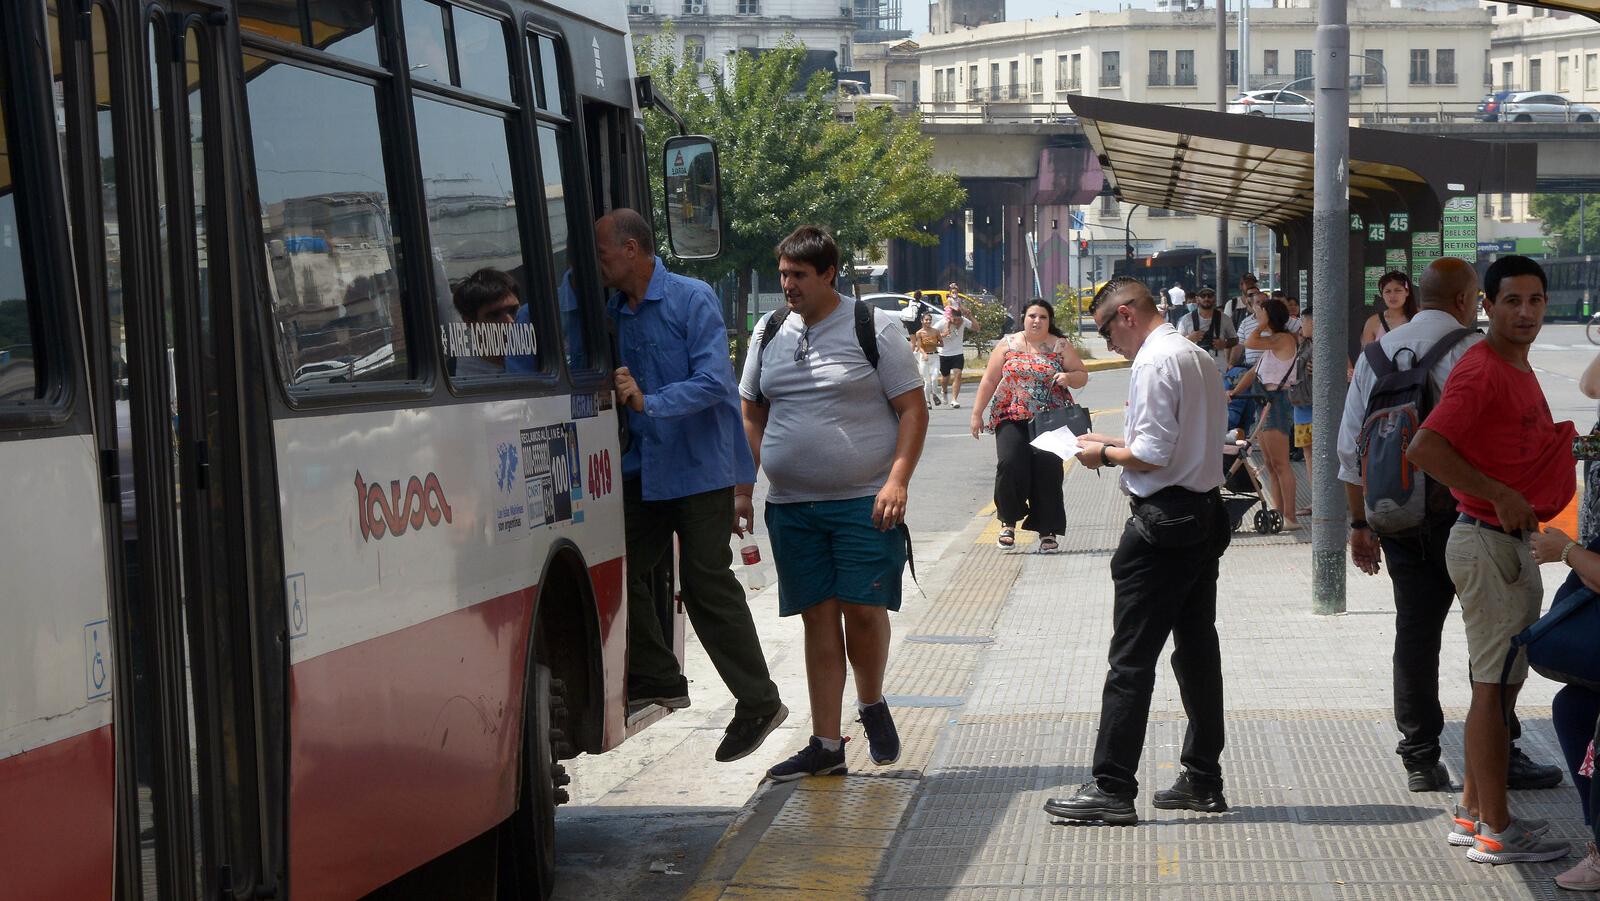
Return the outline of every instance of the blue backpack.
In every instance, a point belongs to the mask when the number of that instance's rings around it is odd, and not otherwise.
[[[1549,611],[1512,639],[1502,671],[1501,686],[1505,685],[1518,653],[1525,650],[1530,668],[1552,681],[1577,685],[1593,691],[1600,691],[1600,625],[1600,596],[1590,589],[1573,573],[1558,591]],[[1597,550],[1598,540],[1589,546]]]

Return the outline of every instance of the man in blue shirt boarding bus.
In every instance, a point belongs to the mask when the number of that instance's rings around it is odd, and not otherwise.
[[[620,208],[599,219],[596,231],[599,262],[606,286],[618,289],[606,305],[616,327],[620,366],[615,375],[618,403],[624,407],[630,438],[622,459],[626,526],[630,705],[651,703],[675,709],[689,706],[687,682],[663,633],[648,578],[678,538],[682,598],[687,615],[717,671],[736,699],[735,714],[715,755],[719,762],[738,760],[756,749],[789,714],[769,673],[746,597],[731,569],[730,527],[741,535],[752,525],[754,465],[744,434],[724,322],[717,297],[705,282],[669,273],[656,255],[652,229],[636,211]]]

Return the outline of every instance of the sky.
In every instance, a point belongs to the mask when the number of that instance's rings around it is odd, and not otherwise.
[[[1126,8],[1154,10],[1156,0],[1005,0],[1006,22],[1048,18],[1054,16],[1068,17],[1080,12],[1114,12]],[[900,0],[902,25],[915,35],[927,33],[929,20],[928,0]],[[1269,5],[1267,0],[1251,0],[1252,8]],[[1205,0],[1208,9],[1214,16],[1216,0]],[[1230,9],[1236,7],[1238,0],[1227,0]]]

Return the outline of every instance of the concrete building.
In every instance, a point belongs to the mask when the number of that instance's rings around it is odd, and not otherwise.
[[[856,25],[855,40],[856,45],[897,41],[909,38],[912,32],[903,14],[902,0],[853,0],[853,16]]]
[[[866,73],[874,92],[893,94],[901,100],[900,108],[906,112],[922,103],[919,46],[915,41],[907,40],[877,43],[858,43],[854,49],[855,70]]]
[[[933,34],[944,34],[976,28],[989,24],[1005,21],[1005,0],[929,0],[929,32]]]
[[[1486,57],[1487,73],[1495,90],[1533,90],[1558,93],[1574,101],[1600,105],[1600,23],[1571,13],[1502,2],[1486,2],[1482,5],[1493,21],[1491,44]]]
[[[678,50],[687,49],[699,59],[719,60],[736,50],[773,48],[789,36],[805,45],[809,51],[834,54],[835,68],[852,69],[856,25],[851,0],[629,0],[629,22],[636,39],[659,33],[666,22],[672,22]]]
[[[975,29],[919,37],[924,112],[970,118],[988,108],[1041,122],[1070,114],[1067,96],[1076,93],[1134,101],[1214,108],[1219,65],[1215,52],[1215,10],[1131,10],[985,25]],[[1379,2],[1355,2],[1350,8],[1352,67],[1352,115],[1383,113],[1398,118],[1468,115],[1484,94],[1483,63],[1490,51],[1489,12],[1451,0],[1433,9],[1398,8]],[[1104,278],[1130,238],[1138,254],[1188,247],[1215,248],[1216,220],[1141,208],[1132,211],[1107,194],[1081,211],[1087,228],[1070,234],[1071,241],[1089,240],[1090,254],[1081,273],[1074,264],[1074,282]],[[1314,10],[1307,6],[1252,9],[1248,82],[1253,91],[1277,86],[1310,93],[1315,39]],[[1229,251],[1249,255],[1245,226],[1233,225]],[[1266,229],[1257,229],[1257,269],[1264,269],[1269,239]],[[1238,83],[1237,49],[1229,49],[1225,64],[1230,86]],[[1040,211],[1039,218],[1067,222],[1068,216]],[[1236,44],[1236,26],[1229,26],[1229,44]]]

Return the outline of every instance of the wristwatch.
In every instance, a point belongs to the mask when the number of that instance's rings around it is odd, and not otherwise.
[[[1367,521],[1363,519],[1351,520],[1349,528],[1353,531],[1369,529],[1369,525]]]
[[[1102,467],[1114,467],[1118,464],[1109,461],[1107,454],[1107,445],[1102,444],[1100,452],[1100,462]]]

